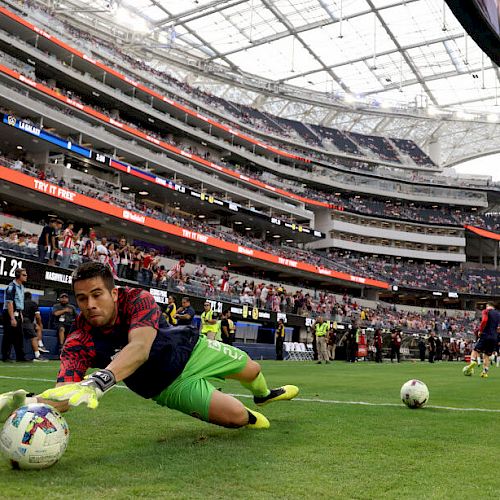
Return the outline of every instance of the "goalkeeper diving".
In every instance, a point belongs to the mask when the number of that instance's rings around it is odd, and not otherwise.
[[[191,326],[169,327],[152,295],[146,290],[131,288],[116,288],[110,268],[100,263],[88,262],[81,265],[73,274],[73,290],[81,312],[77,318],[74,331],[68,335],[61,353],[61,363],[55,388],[49,389],[36,396],[21,389],[0,395],[0,422],[4,422],[16,408],[25,404],[44,402],[63,412],[74,406],[84,404],[93,409],[97,407],[102,396],[122,380],[133,392],[162,406],[177,410],[210,423],[230,428],[245,427],[261,429],[270,427],[268,419],[261,413],[246,407],[237,399],[215,389],[208,379],[236,379],[253,394],[254,403],[259,406],[275,401],[292,399],[300,392],[296,386],[288,385],[269,390],[259,365],[244,352],[232,346],[208,339]],[[85,377],[88,368],[100,369]]]

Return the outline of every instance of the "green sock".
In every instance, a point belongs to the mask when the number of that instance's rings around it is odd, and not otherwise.
[[[240,381],[241,384],[247,389],[255,396],[260,397],[264,397],[270,394],[270,391],[268,387],[265,379],[261,371],[258,376],[251,382],[246,382]]]

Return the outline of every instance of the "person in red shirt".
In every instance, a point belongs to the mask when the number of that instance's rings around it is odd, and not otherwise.
[[[152,280],[153,275],[153,271],[152,269],[155,258],[155,249],[150,249],[149,253],[145,253],[141,263],[141,274],[142,284],[146,285],[150,285]]]
[[[390,353],[391,363],[392,363],[395,356],[397,359],[398,364],[400,361],[400,348],[402,340],[402,337],[400,331],[396,329],[394,329],[391,335],[391,355]]]

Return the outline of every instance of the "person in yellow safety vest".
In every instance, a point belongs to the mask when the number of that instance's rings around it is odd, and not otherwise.
[[[215,316],[214,312],[211,308],[211,302],[204,302],[204,310],[201,316],[201,328],[200,333],[206,335],[207,339],[215,340],[217,335],[220,337],[220,332],[219,323]]]
[[[329,323],[325,321],[321,315],[316,320],[314,324],[314,331],[316,339],[317,348],[318,354],[318,360],[317,364],[321,364],[325,360],[325,364],[329,364],[329,355],[327,345],[327,338],[329,330]]]
[[[177,324],[177,319],[175,316],[177,312],[176,304],[175,301],[174,297],[170,295],[169,297],[168,295],[168,303],[163,313],[167,321],[170,326],[176,326]]]
[[[234,322],[231,318],[231,313],[228,309],[227,314],[227,320],[229,324],[229,344],[232,345],[235,340],[235,337],[236,327]]]

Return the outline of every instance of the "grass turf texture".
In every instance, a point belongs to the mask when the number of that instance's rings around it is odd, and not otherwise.
[[[470,412],[430,408],[410,410],[403,406],[365,406],[299,401],[274,403],[262,409],[271,422],[271,429],[263,431],[222,429],[196,420],[142,399],[125,389],[115,389],[102,399],[96,411],[78,408],[66,414],[71,433],[68,449],[58,465],[42,471],[13,471],[6,462],[0,462],[0,498],[63,498],[229,498],[233,499],[266,498],[472,498],[497,497],[500,486],[496,465],[500,448],[500,413]],[[302,398],[398,404],[400,386],[410,378],[419,378],[429,386],[431,405],[500,409],[500,369],[492,368],[488,380],[461,375],[462,363],[419,364],[411,363],[377,365],[369,363],[321,365],[270,361],[262,363],[267,380],[273,386],[289,383],[300,385]],[[58,363],[52,362],[44,365],[0,365],[0,391],[21,388],[38,392],[52,384],[38,381],[5,379],[1,376],[54,379]],[[225,392],[246,393],[239,384],[229,381],[222,386]],[[245,404],[252,404],[248,398],[241,398]]]

